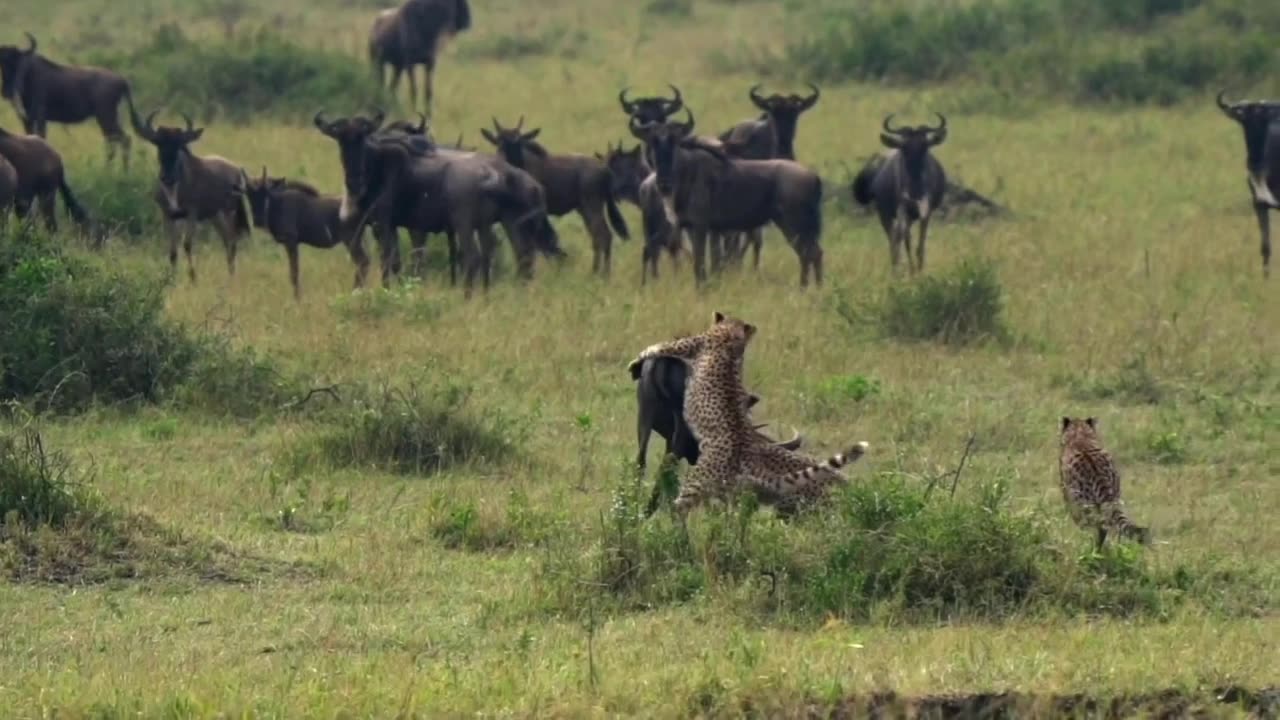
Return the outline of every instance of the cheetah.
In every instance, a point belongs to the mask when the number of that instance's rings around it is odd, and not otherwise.
[[[1092,417],[1083,419],[1063,417],[1061,434],[1060,479],[1064,500],[1074,522],[1083,528],[1095,528],[1097,533],[1097,548],[1101,549],[1110,531],[1145,544],[1149,542],[1148,528],[1137,526],[1126,514],[1121,496],[1120,476],[1110,454],[1102,448],[1097,431],[1097,420]]]
[[[867,443],[860,443],[820,464],[787,449],[762,440],[754,431],[747,410],[742,382],[742,361],[747,345],[757,331],[755,326],[716,311],[708,332],[646,347],[628,368],[632,371],[647,358],[664,356],[682,359],[691,366],[691,377],[685,395],[684,416],[700,446],[700,458],[683,482],[674,506],[681,518],[710,497],[723,498],[745,485],[755,491],[763,503],[775,506],[785,515],[823,495],[828,487],[845,480],[838,469],[865,453]]]

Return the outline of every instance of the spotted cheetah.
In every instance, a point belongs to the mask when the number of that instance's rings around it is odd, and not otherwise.
[[[1063,417],[1061,435],[1060,480],[1065,502],[1072,519],[1083,528],[1095,528],[1097,533],[1097,548],[1103,547],[1109,530],[1146,545],[1149,540],[1148,528],[1136,526],[1126,514],[1121,496],[1120,476],[1110,454],[1102,448],[1097,432],[1097,420],[1092,417],[1083,419]]]
[[[710,497],[724,497],[744,486],[752,488],[761,500],[788,514],[823,494],[831,485],[845,480],[837,469],[861,456],[868,445],[861,443],[821,464],[794,452],[764,441],[754,431],[748,413],[742,381],[742,361],[747,345],[756,332],[756,327],[716,311],[708,332],[646,347],[628,368],[632,370],[646,359],[659,356],[680,358],[689,363],[692,373],[685,394],[684,416],[700,446],[700,458],[682,483],[674,506],[681,517]]]

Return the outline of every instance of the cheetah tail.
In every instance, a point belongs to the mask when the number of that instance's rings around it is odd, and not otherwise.
[[[1123,508],[1113,506],[1107,523],[1121,536],[1145,545],[1150,545],[1150,528],[1139,526],[1131,520]]]
[[[860,441],[844,452],[833,455],[822,463],[799,471],[793,474],[791,481],[801,483],[813,479],[818,473],[824,470],[837,471],[846,465],[853,463],[864,455],[869,447],[867,441]]]

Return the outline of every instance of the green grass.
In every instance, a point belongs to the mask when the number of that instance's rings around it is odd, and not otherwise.
[[[831,82],[799,126],[798,157],[833,179],[879,148],[879,124],[889,111],[914,124],[946,111],[951,134],[936,151],[948,171],[1016,211],[1002,220],[931,225],[925,279],[894,278],[879,222],[828,203],[824,229],[826,287],[800,292],[795,255],[770,229],[760,270],[729,274],[696,293],[688,264],[641,288],[638,243],[618,243],[611,281],[590,277],[588,240],[577,217],[556,221],[572,257],[563,269],[540,262],[530,285],[504,275],[488,295],[465,302],[437,263],[420,285],[351,295],[351,263],[342,251],[302,250],[303,301],[293,302],[283,250],[256,233],[231,280],[212,235],[198,240],[199,283],[152,284],[167,271],[166,243],[155,232],[152,200],[116,193],[96,128],[50,131],[90,209],[104,205],[120,232],[99,257],[77,260],[155,291],[154,317],[219,339],[174,393],[150,402],[118,403],[86,392],[73,413],[38,417],[44,447],[62,453],[111,518],[136,518],[68,533],[28,526],[1,551],[0,704],[13,716],[680,716],[696,712],[789,714],[888,689],[907,696],[984,691],[1108,695],[1276,684],[1280,657],[1280,495],[1277,282],[1261,280],[1255,223],[1244,192],[1241,133],[1205,97],[1175,105],[1096,109],[1018,95],[965,75],[957,83],[896,86]],[[759,77],[736,57],[735,42],[767,54],[785,52],[788,3],[694,1],[691,18],[652,14],[639,4],[561,0],[541,6],[497,0],[475,4],[476,27],[451,43],[438,67],[435,128],[445,138],[523,112],[549,149],[590,153],[628,135],[615,96],[624,84],[648,95],[676,81],[708,134],[755,114],[745,92]],[[855,486],[829,511],[784,526],[766,510],[698,513],[691,519],[689,548],[665,511],[646,523],[615,524],[618,488],[648,496],[623,468],[635,454],[634,389],[624,365],[645,345],[704,327],[718,308],[758,324],[745,367],[747,386],[763,398],[755,416],[779,437],[794,425],[817,457],[866,439],[872,451],[848,472]],[[194,3],[16,2],[6,9],[6,27],[33,29],[56,57],[133,52],[162,21],[179,20],[191,40],[224,44],[222,23]],[[1094,415],[1122,473],[1129,512],[1153,531],[1155,545],[1092,554],[1092,538],[1067,519],[1056,482],[1060,416]],[[336,146],[289,111],[243,123],[211,122],[196,149],[340,191]],[[299,46],[348,57],[360,71],[371,4],[285,2],[249,9],[232,44],[277,24]],[[457,411],[428,391],[403,419],[391,402],[368,424],[356,423],[356,402],[412,387],[468,389]],[[938,342],[950,308],[995,307],[966,317],[999,318],[1002,342]],[[933,486],[926,508],[877,536],[862,509],[900,488],[911,498]],[[646,563],[648,582],[601,589],[602,563],[621,547]],[[438,427],[459,462],[402,465]],[[965,266],[991,268],[976,304],[947,290]],[[148,147],[121,188],[144,188],[157,169]],[[907,332],[887,332],[880,312],[892,296],[906,309]],[[14,575],[14,558],[45,557],[58,576]],[[81,551],[133,538],[122,565]],[[809,73],[789,64],[766,87],[801,89]],[[982,523],[983,492],[1000,480],[1000,511]],[[342,439],[359,457],[323,452],[325,437]],[[67,293],[108,308],[113,294]],[[337,387],[289,411],[310,388]],[[972,595],[946,595],[961,572]],[[6,405],[16,419],[45,406]],[[865,569],[881,579],[850,589]]]

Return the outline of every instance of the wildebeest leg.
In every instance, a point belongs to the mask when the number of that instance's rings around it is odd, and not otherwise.
[[[493,259],[498,244],[498,240],[492,226],[486,226],[479,229],[480,249],[483,260],[483,286],[486,292],[490,288]],[[529,264],[532,265],[532,253],[529,252]]]
[[[354,288],[363,288],[366,282],[370,263],[370,259],[365,250],[362,238],[355,238],[348,246],[349,253],[353,261],[356,265],[356,270],[354,284]]]
[[[447,245],[447,249],[450,277],[451,286],[456,286],[457,279],[458,253],[457,241],[453,229],[448,229],[445,234]]]
[[[410,98],[410,109],[416,109],[417,105],[417,88],[415,66],[410,64],[407,69],[407,73]]]
[[[891,265],[894,272],[898,271],[900,259],[899,234],[899,224],[897,216],[889,216],[881,215],[880,220],[889,242],[891,258]]]
[[[425,65],[424,70],[424,111],[428,118],[432,116],[432,111],[434,88],[434,59],[429,59]]]
[[[708,234],[710,258],[710,269],[712,273],[719,273],[723,267],[723,254],[724,236],[720,233],[713,232]]]
[[[193,285],[196,281],[196,271],[193,258],[192,246],[196,227],[195,221],[191,220],[183,220],[181,228],[183,247],[189,270],[189,280]]]
[[[238,239],[233,227],[233,220],[227,215],[221,213],[215,216],[212,223],[216,231],[220,236],[224,245],[224,249],[229,276],[234,277],[235,273]]]
[[[706,272],[706,253],[707,231],[700,228],[694,229],[690,228],[689,234],[693,250],[693,259],[695,279],[695,285],[699,286],[706,281],[707,277]]]
[[[1262,255],[1263,271],[1264,277],[1269,277],[1269,263],[1271,255],[1271,248],[1268,207],[1261,204],[1255,204],[1254,208],[1257,218],[1261,236],[1260,240],[1261,244],[1260,250]]]
[[[410,273],[416,277],[422,278],[425,273],[426,249],[426,233],[418,230],[409,230],[409,235],[411,243],[411,251],[412,259]]]
[[[926,251],[926,243],[929,221],[929,217],[925,216],[920,219],[919,224],[919,236],[917,241],[916,254],[916,259],[917,271],[923,271]]]
[[[390,287],[392,279],[398,271],[398,237],[396,228],[385,222],[378,222],[375,227],[375,235],[380,254],[380,264],[383,287]]]
[[[57,229],[56,210],[56,197],[53,190],[40,196],[38,200],[39,207],[44,220],[45,225],[49,233],[55,233]]]
[[[603,214],[603,208],[589,210],[585,209],[578,211],[592,240],[593,252],[593,269],[607,278],[611,273],[611,244],[612,236]]]
[[[403,70],[401,66],[397,64],[392,64],[392,72],[389,84],[389,88],[392,95],[395,98],[398,94],[398,88]]]
[[[290,280],[296,302],[301,300],[299,259],[298,246],[296,240],[285,240],[284,243],[289,265],[289,272]]]
[[[748,240],[753,252],[753,269],[758,271],[759,267],[760,257],[763,241],[763,229],[756,229],[748,233]],[[743,255],[745,255],[745,246],[743,250]]]

